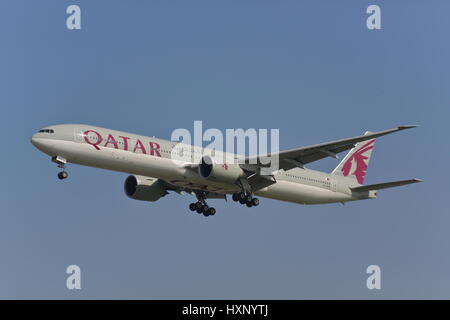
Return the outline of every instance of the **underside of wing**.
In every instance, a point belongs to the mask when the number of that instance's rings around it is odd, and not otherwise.
[[[186,193],[194,195],[195,194],[201,193],[205,195],[205,198],[212,199],[225,199],[226,201],[226,194],[224,193],[213,192],[206,190],[202,189],[190,188],[192,187],[179,186],[166,181],[163,181],[166,190],[176,192],[180,194]]]

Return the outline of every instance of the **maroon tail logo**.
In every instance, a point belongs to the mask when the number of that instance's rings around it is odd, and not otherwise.
[[[368,156],[363,155],[369,150],[373,149],[373,145],[376,139],[373,139],[361,147],[352,154],[346,161],[343,166],[341,170],[344,176],[348,176],[355,164],[356,166],[354,170],[351,174],[355,176],[359,184],[363,183],[366,172],[368,166],[366,162]]]

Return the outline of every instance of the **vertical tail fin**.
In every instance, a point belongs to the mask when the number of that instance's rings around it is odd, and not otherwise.
[[[363,141],[356,144],[354,148],[350,150],[343,160],[339,164],[332,172],[332,174],[337,175],[346,176],[354,178],[359,184],[363,183],[364,179],[376,139],[372,139]],[[368,134],[372,132],[367,132],[364,134]]]

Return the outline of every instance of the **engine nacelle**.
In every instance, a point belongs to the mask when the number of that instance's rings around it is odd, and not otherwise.
[[[136,200],[151,201],[156,201],[168,193],[163,184],[159,179],[148,177],[133,175],[129,175],[125,181],[124,185],[124,189],[127,196],[131,198]]]
[[[244,171],[240,167],[238,164],[218,164],[214,163],[212,158],[208,156],[204,156],[201,160],[198,171],[200,176],[205,179],[213,181],[222,182],[232,183],[236,182],[236,180],[245,175]]]

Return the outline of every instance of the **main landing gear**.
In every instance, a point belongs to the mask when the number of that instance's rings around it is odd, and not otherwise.
[[[198,201],[189,205],[189,209],[192,211],[196,211],[198,214],[202,214],[205,216],[211,216],[215,214],[216,212],[215,208],[211,207],[210,207],[205,203],[203,203],[199,201]]]
[[[253,193],[251,191],[251,187],[247,179],[243,178],[240,178],[237,184],[241,187],[241,191],[236,193],[233,193],[232,198],[233,201],[238,202],[241,204],[245,204],[247,207],[258,206],[259,204],[259,199],[254,197],[253,198]]]
[[[247,207],[258,206],[259,204],[259,199],[254,197],[249,193],[241,192],[237,193],[234,193],[232,196],[233,201],[238,202],[241,204],[245,204]]]
[[[199,194],[201,195],[197,195],[198,201],[189,205],[189,209],[192,211],[196,211],[198,214],[202,214],[206,217],[215,215],[216,211],[216,209],[212,207],[209,207],[205,200],[206,198],[205,194]]]
[[[65,170],[66,159],[63,158],[59,156],[54,156],[56,157],[52,157],[52,161],[58,164],[58,168],[62,169],[61,170],[57,175],[60,180],[66,179],[68,177],[68,173]]]

